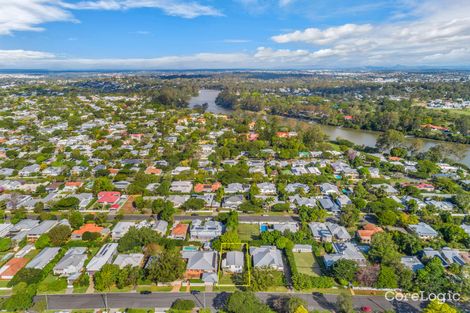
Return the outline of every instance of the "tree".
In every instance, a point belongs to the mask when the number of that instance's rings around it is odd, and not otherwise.
[[[251,281],[252,285],[251,286],[253,291],[263,291],[267,290],[271,286],[279,286],[283,284],[283,280],[282,276],[280,272],[268,267],[263,267],[259,268],[252,268]]]
[[[247,291],[236,291],[231,294],[228,300],[226,310],[227,308],[228,313],[237,313],[241,312],[248,313],[273,313],[273,311],[266,305],[261,302],[256,296],[253,292]]]
[[[182,278],[184,272],[186,267],[184,262],[177,251],[169,250],[165,250],[157,256],[156,260],[152,262],[149,266],[147,270],[147,278],[151,280],[156,283],[161,282],[171,282],[176,280]]]
[[[369,258],[375,262],[384,265],[393,265],[399,263],[400,255],[398,251],[398,247],[393,240],[391,234],[384,232],[380,232],[373,235],[371,243],[371,248],[369,252]]]
[[[101,291],[108,290],[114,285],[117,280],[118,275],[120,271],[119,267],[117,265],[111,264],[106,264],[99,270],[101,271],[96,272],[93,277],[94,281],[94,286],[96,290]]]
[[[337,297],[336,306],[339,313],[350,313],[354,312],[353,304],[351,295],[348,293],[342,292],[344,293],[340,293]]]
[[[405,142],[405,138],[404,134],[399,131],[390,129],[392,130],[388,130],[380,135],[377,139],[377,141],[376,146],[383,150],[393,149],[394,148],[403,146]]]
[[[340,224],[346,227],[351,227],[355,225],[359,222],[360,218],[360,210],[356,209],[354,205],[347,205],[347,206],[343,208],[342,213],[340,216]]]
[[[95,179],[92,190],[95,195],[102,191],[112,191],[114,188],[114,186],[110,179],[109,179],[106,177],[99,177]]]
[[[398,288],[398,278],[393,268],[386,266],[381,266],[381,267],[377,282],[377,288]]]
[[[423,313],[458,313],[458,310],[446,303],[443,303],[437,300],[432,300],[428,305],[423,311]]]
[[[59,200],[54,207],[55,208],[58,210],[62,210],[77,209],[79,205],[80,202],[78,198],[74,197],[66,197]]]
[[[205,201],[203,199],[195,198],[189,198],[182,206],[182,208],[185,210],[191,210],[191,211],[195,210],[199,210],[203,209],[205,205]]]
[[[38,249],[42,249],[50,245],[51,243],[51,242],[50,238],[48,234],[43,234],[36,240],[35,245],[35,247]]]
[[[348,283],[354,281],[358,270],[358,265],[355,261],[344,259],[340,259],[334,263],[331,269],[332,275],[339,281],[344,281]]]
[[[8,251],[11,247],[12,246],[12,242],[11,238],[5,237],[0,239],[0,252]]]
[[[84,219],[81,213],[77,211],[71,211],[71,212],[69,215],[69,222],[71,226],[73,229],[77,229],[81,227],[84,223]]]
[[[32,306],[33,302],[33,298],[36,294],[36,290],[37,286],[34,284],[29,285],[23,282],[13,287],[13,295],[9,297],[6,301],[2,303],[2,309],[9,312],[22,311],[26,311]]]
[[[22,268],[21,270],[17,272],[13,278],[8,282],[8,286],[14,286],[22,282],[23,282],[29,285],[36,284],[38,284],[43,278],[43,274],[41,270],[32,268]]]
[[[67,242],[70,237],[71,233],[71,230],[69,226],[65,225],[58,225],[54,227],[48,232],[49,239],[50,237],[50,242],[55,246],[60,246]]]
[[[194,301],[192,300],[180,299],[178,299],[173,302],[171,309],[179,311],[184,311],[184,312],[188,311],[192,311],[195,307],[196,306]]]

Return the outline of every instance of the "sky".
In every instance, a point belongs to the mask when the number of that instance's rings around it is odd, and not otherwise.
[[[84,69],[236,69],[290,69],[353,68],[369,66],[392,67],[397,66],[470,67],[470,1],[466,0],[0,0],[0,69],[40,69],[61,70]]]

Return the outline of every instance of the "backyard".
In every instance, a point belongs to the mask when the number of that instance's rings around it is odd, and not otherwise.
[[[295,262],[297,266],[299,272],[305,274],[313,276],[317,276],[321,275],[321,270],[319,265],[316,261],[314,256],[313,253],[309,252],[295,252],[294,255]]]
[[[260,232],[259,225],[257,224],[248,224],[240,223],[238,226],[238,231],[239,237],[241,241],[250,241],[254,239],[259,236]]]

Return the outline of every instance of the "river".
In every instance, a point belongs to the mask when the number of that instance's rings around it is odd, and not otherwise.
[[[324,132],[331,139],[335,139],[338,137],[351,141],[358,145],[375,146],[379,132],[375,132],[363,130],[352,129],[326,125],[321,125]],[[231,114],[232,110],[224,108],[215,104],[215,100],[220,91],[208,89],[200,89],[199,95],[190,99],[190,107],[194,107],[196,105],[201,105],[207,102],[208,106],[207,111],[218,114]],[[426,150],[440,142],[438,141],[423,138],[421,139],[424,143],[424,149]],[[470,147],[466,147],[466,157],[458,162],[460,162],[470,167]],[[411,141],[413,139],[407,139]]]

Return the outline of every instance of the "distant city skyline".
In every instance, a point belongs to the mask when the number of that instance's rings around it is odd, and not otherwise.
[[[318,0],[96,0],[0,0],[0,69],[98,70],[153,69],[300,69],[378,67],[402,67],[470,68],[470,16],[470,2],[462,0],[396,0],[340,0],[336,1]]]

